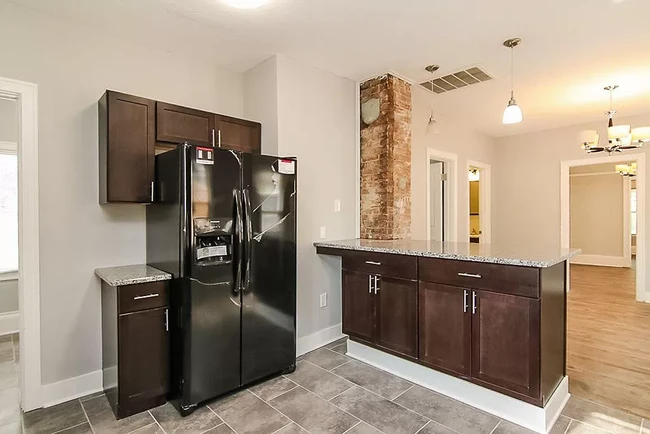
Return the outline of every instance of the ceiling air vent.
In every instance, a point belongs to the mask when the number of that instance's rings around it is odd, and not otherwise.
[[[478,67],[473,67],[466,70],[460,71],[420,83],[420,85],[428,90],[438,94],[443,93],[464,87],[491,80],[494,78]]]

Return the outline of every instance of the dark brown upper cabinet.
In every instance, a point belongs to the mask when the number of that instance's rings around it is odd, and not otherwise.
[[[236,150],[249,153],[261,153],[261,123],[231,117],[223,115],[216,115],[216,120],[215,125],[217,137],[217,146],[227,149]]]
[[[161,102],[156,102],[157,121],[156,126],[156,139],[161,142],[168,142],[176,144],[182,143],[186,141],[192,144],[211,146],[216,146],[217,139],[215,129],[215,114],[190,108],[175,105]]]
[[[152,193],[152,185],[154,176],[155,134],[155,101],[139,97],[107,90],[98,102],[99,126],[99,197],[100,203],[149,203]]]

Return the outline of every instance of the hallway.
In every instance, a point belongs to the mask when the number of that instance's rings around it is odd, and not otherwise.
[[[570,380],[570,394],[648,418],[650,414],[650,331],[650,304],[635,302],[635,273],[634,269],[571,265],[571,291],[568,297],[568,332],[567,370]]]

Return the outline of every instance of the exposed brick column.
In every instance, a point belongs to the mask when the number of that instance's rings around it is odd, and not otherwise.
[[[372,99],[380,99],[380,113],[378,119],[368,125],[361,121],[361,207],[361,238],[380,239],[401,239],[410,238],[411,232],[411,94],[410,84],[389,74],[366,81],[360,85],[360,101],[362,105]]]

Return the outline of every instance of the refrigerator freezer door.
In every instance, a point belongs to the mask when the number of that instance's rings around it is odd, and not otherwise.
[[[243,154],[243,192],[245,215],[245,258],[243,278],[242,309],[242,383],[246,384],[269,375],[292,368],[295,364],[296,265],[296,161],[254,154]]]
[[[238,216],[243,210],[238,206],[241,182],[241,167],[239,154],[230,151],[192,146],[187,149],[191,169],[190,188],[190,213],[186,229],[189,234],[189,247],[185,253],[187,275],[183,297],[183,319],[185,344],[185,362],[183,372],[183,406],[192,405],[238,388],[241,383],[240,333],[241,305],[240,289],[238,285],[237,270],[241,254],[239,240],[241,233]]]

